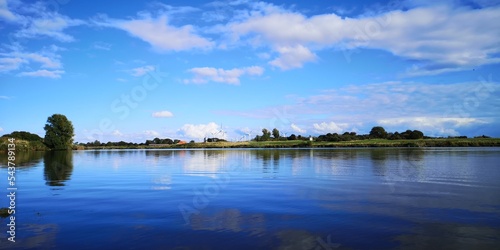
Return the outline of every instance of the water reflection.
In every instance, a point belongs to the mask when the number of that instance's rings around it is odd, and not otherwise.
[[[73,151],[47,151],[44,156],[44,175],[47,185],[52,186],[64,186],[66,181],[69,180],[71,175],[73,171]]]
[[[500,187],[498,183],[500,172],[497,166],[500,153],[499,149],[369,149],[360,149],[182,150],[137,150],[69,152],[48,152],[43,156],[45,185],[56,186],[72,184],[70,188],[60,189],[59,195],[43,191],[54,187],[46,187],[40,180],[41,166],[22,173],[23,195],[25,209],[19,211],[24,225],[42,224],[31,214],[40,210],[54,226],[43,228],[23,228],[23,241],[28,242],[30,232],[38,236],[29,247],[62,249],[84,239],[99,244],[101,248],[116,248],[113,244],[120,240],[125,248],[172,249],[201,249],[227,249],[231,246],[252,249],[389,249],[399,246],[411,249],[441,248],[492,249],[499,244]],[[197,210],[191,215],[189,225],[185,224],[178,204],[186,204]],[[109,231],[114,231],[111,241]],[[390,191],[388,183],[394,184]]]
[[[207,215],[202,213],[198,214],[192,216],[191,221],[191,226],[193,230],[227,231],[237,232],[246,231],[252,234],[261,234],[265,232],[266,222],[264,214],[243,214],[237,209],[225,209],[221,211],[214,214]]]
[[[38,164],[41,160],[45,152],[43,151],[17,151],[15,157],[15,161],[16,167],[21,169],[23,168],[32,167]],[[8,156],[7,154],[2,152],[0,156],[0,160],[1,166],[6,168],[8,163]]]
[[[16,242],[10,242],[4,237],[0,238],[0,249],[8,249],[12,250],[17,249],[54,249],[56,246],[56,236],[58,232],[58,224],[27,224],[19,227],[19,231],[23,233],[23,237],[21,241],[16,238]]]
[[[398,249],[498,249],[499,230],[489,227],[451,224],[428,223],[414,228],[412,233],[399,236],[396,238],[401,244]]]
[[[215,174],[226,170],[227,164],[227,157],[228,151],[220,150],[187,150],[188,154],[183,160],[183,169],[186,174],[191,175],[201,175],[211,177],[215,177]]]

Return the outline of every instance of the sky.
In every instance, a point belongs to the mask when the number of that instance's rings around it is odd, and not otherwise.
[[[262,128],[276,128],[286,135],[316,136],[321,134],[352,132],[367,134],[373,126],[382,126],[389,132],[418,129],[430,136],[500,136],[500,1],[485,0],[449,1],[409,0],[403,1],[270,1],[227,0],[215,1],[102,1],[98,4],[91,1],[61,0],[34,1],[0,0],[0,135],[18,131],[28,131],[43,136],[46,119],[53,114],[64,114],[74,125],[76,142],[102,141],[120,141],[143,142],[154,137],[201,141],[206,137],[218,137],[234,141],[245,140],[261,133]]]

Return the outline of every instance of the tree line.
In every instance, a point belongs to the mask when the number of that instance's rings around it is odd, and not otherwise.
[[[382,126],[374,126],[371,130],[369,134],[363,134],[359,135],[355,132],[344,132],[343,134],[333,133],[329,133],[315,137],[310,136],[304,137],[306,136],[292,134],[287,137],[281,135],[280,131],[275,127],[271,132],[267,128],[262,129],[262,135],[258,135],[252,140],[257,141],[282,140],[310,140],[311,138],[316,141],[338,142],[339,141],[363,140],[370,139],[387,139],[391,140],[410,139],[418,139],[431,138],[424,135],[422,131],[416,130],[407,130],[404,132],[398,133],[400,132],[388,133]]]
[[[403,132],[387,132],[382,126],[374,126],[368,134],[359,135],[355,132],[344,132],[343,134],[333,133],[329,133],[315,137],[298,135],[292,134],[288,136],[275,128],[271,131],[265,128],[262,129],[262,134],[254,136],[253,141],[288,140],[299,140],[310,141],[310,140],[331,142],[372,139],[381,139],[396,140],[409,139],[411,140],[433,138],[426,136],[420,130],[407,130]],[[3,135],[4,138],[15,138],[29,142],[31,150],[43,150],[46,148],[53,150],[65,150],[72,149],[73,145],[74,129],[72,123],[63,114],[54,114],[48,118],[44,128],[46,134],[43,138],[35,134],[23,131],[15,131],[9,134]],[[83,143],[77,145],[90,147],[103,146],[121,146],[123,147],[164,144],[173,144],[186,143],[178,139],[164,138],[166,139],[155,138],[151,140],[147,140],[143,143],[136,143],[121,141],[103,143],[97,140],[93,142]],[[203,142],[208,142],[227,141],[219,138],[205,138]],[[488,136],[482,135],[474,138],[491,138]],[[468,138],[466,136],[449,137],[447,138]],[[193,139],[190,143],[194,143]]]
[[[73,143],[74,132],[74,128],[71,122],[67,118],[67,117],[61,114],[54,114],[48,118],[46,123],[44,127],[45,133],[44,139],[37,135],[23,131],[15,131],[10,134],[6,134],[1,137],[13,138],[29,142],[31,150],[43,150],[47,148],[53,150],[68,150],[72,149]]]

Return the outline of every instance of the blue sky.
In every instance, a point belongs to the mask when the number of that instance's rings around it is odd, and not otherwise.
[[[97,4],[87,1],[62,0],[40,1],[0,0],[0,134],[20,130],[44,135],[43,126],[50,115],[57,113],[67,115],[75,127],[75,141],[129,141],[140,142],[157,137],[200,141],[222,130],[217,136],[232,140],[242,140],[260,133],[262,128],[276,128],[287,134],[313,135],[351,131],[367,134],[373,126],[380,125],[391,131],[418,129],[431,136],[465,135],[469,136],[486,135],[500,137],[500,85],[498,81],[500,64],[500,1],[479,0],[473,1],[312,1],[270,1],[264,2],[240,0],[215,1],[107,1]]]

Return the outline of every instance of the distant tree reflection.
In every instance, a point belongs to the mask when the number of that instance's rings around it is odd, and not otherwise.
[[[40,163],[44,153],[43,151],[18,151],[20,152],[16,152],[15,159],[14,163],[15,163],[17,168],[24,168],[33,167]],[[3,167],[7,168],[8,162],[8,157],[7,153],[0,155],[0,161],[1,167]]]
[[[48,151],[44,156],[44,176],[47,185],[52,186],[64,186],[64,182],[70,179],[73,169],[73,156],[72,151]]]

